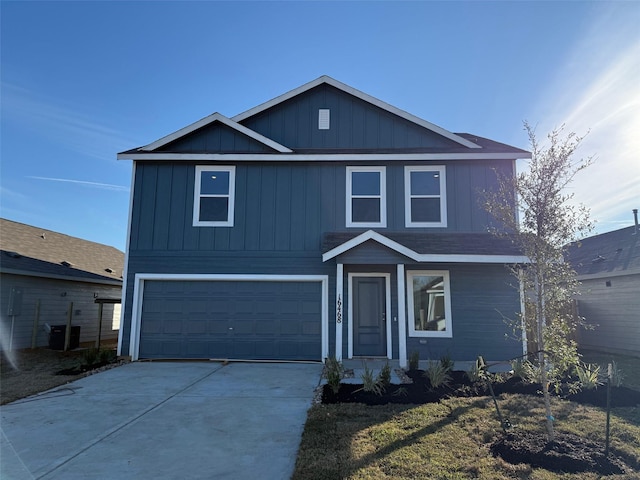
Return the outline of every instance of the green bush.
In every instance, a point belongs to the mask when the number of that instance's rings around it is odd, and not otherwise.
[[[99,356],[99,352],[100,353],[98,348],[93,347],[86,350],[83,355],[83,360],[86,365],[90,366],[95,364],[98,363]]]
[[[325,362],[325,374],[328,384],[332,390],[335,395],[339,392],[340,383],[344,376],[344,371],[342,363],[334,357],[328,357]]]
[[[419,368],[419,352],[417,351],[412,351],[409,357],[408,364],[409,370],[418,370]]]
[[[391,368],[388,360],[382,368],[379,374],[378,373],[377,381],[382,387],[386,389],[391,383]]]
[[[429,361],[427,370],[425,371],[425,375],[429,380],[433,388],[437,388],[444,385],[445,386],[449,384],[451,380],[451,377],[445,365],[441,362],[433,361]]]

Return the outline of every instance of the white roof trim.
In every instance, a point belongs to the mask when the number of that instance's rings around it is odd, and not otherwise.
[[[482,147],[440,127],[380,100],[334,79],[325,75],[307,83],[273,99],[232,117],[233,120],[239,122],[247,118],[292,98],[317,86],[325,83],[398,116],[432,131],[469,148],[477,149]]]
[[[171,161],[222,161],[226,162],[245,161],[262,161],[273,162],[277,161],[298,162],[314,161],[323,162],[391,161],[445,161],[468,160],[513,160],[531,158],[531,154],[519,153],[483,153],[479,152],[459,153],[422,153],[400,154],[350,154],[346,152],[333,154],[311,154],[279,153],[269,154],[253,153],[249,154],[221,153],[210,154],[206,153],[174,153],[142,152],[122,152],[117,155],[117,159],[136,160]]]
[[[241,133],[282,153],[291,153],[292,150],[252,130],[217,112],[202,119],[164,137],[152,143],[142,147],[138,150],[146,152],[150,152],[205,126],[217,121]]]
[[[361,234],[323,254],[322,259],[325,262],[342,254],[369,240],[375,241],[399,253],[420,263],[431,262],[468,263],[498,263],[502,264],[529,263],[529,259],[525,256],[513,255],[484,255],[462,254],[420,254],[372,230],[369,230]]]

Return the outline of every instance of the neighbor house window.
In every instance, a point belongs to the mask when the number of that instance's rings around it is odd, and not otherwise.
[[[407,271],[409,335],[417,337],[452,337],[451,306],[450,296],[449,275],[448,271]]]
[[[346,227],[386,227],[386,167],[347,167],[346,190]]]
[[[194,193],[194,203],[193,226],[233,226],[234,212],[235,166],[196,166]]]
[[[405,171],[405,227],[447,227],[446,212],[446,182],[444,166],[406,166]]]

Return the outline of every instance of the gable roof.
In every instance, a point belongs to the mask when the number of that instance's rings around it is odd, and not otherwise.
[[[0,219],[0,272],[32,276],[98,283],[121,285],[124,263],[124,253],[113,247],[5,219]]]
[[[241,122],[249,118],[290,99],[322,84],[327,84],[364,101],[434,132],[458,143],[468,148],[481,148],[480,146],[425,120],[411,114],[356,89],[325,75],[316,79],[286,93],[233,117],[234,121]]]
[[[344,161],[347,154],[349,161],[422,161],[437,160],[502,159],[513,160],[521,158],[530,158],[530,152],[469,134],[459,134],[453,133],[327,76],[321,77],[231,118],[215,113],[147,145],[119,153],[117,159],[146,160],[163,160],[226,161],[232,154],[235,161]],[[354,145],[344,148],[337,145],[326,145],[319,149],[315,146],[303,144],[289,145],[291,138],[277,132],[270,128],[265,128],[265,122],[259,123],[262,114],[279,112],[285,103],[295,99],[301,102],[319,88],[330,89],[345,98],[352,98],[372,111],[381,112],[387,117],[396,119],[435,143],[431,145],[380,146]],[[162,149],[186,137],[206,128],[216,122],[274,151],[253,151],[204,148],[169,151]],[[392,130],[382,128],[380,136],[387,135]]]
[[[329,233],[324,236],[322,248],[324,262],[336,257],[369,241],[374,241],[417,262],[478,263],[496,263],[507,264],[528,263],[528,258],[522,254],[508,238],[494,236],[487,233],[391,233],[383,235],[371,229],[359,235],[347,232],[339,232]]]
[[[568,245],[565,256],[565,261],[569,262],[577,273],[579,279],[599,278],[632,274],[640,274],[640,232],[636,233],[636,227],[632,226],[583,239]]]
[[[218,122],[267,146],[280,153],[290,153],[293,151],[256,132],[217,112],[214,113],[204,118],[149,144],[130,151],[133,152],[150,152],[160,148],[174,141],[212,124]]]

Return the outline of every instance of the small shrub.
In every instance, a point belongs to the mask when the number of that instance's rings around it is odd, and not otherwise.
[[[83,355],[83,360],[86,365],[90,366],[95,364],[98,363],[99,353],[99,349],[94,347],[86,350]]]
[[[402,386],[401,386],[396,389],[396,391],[391,395],[401,397],[405,397],[408,395],[408,391],[406,387]]]
[[[374,376],[374,371],[368,368],[365,362],[363,362],[364,371],[361,376],[363,383],[363,387],[362,389],[366,392],[371,392],[381,396],[384,391],[383,386],[379,383],[378,378]]]
[[[466,373],[467,377],[474,383],[480,382],[486,378],[485,376],[486,372],[482,365],[481,365],[479,360],[476,361]]]
[[[377,382],[385,389],[391,384],[391,368],[389,362],[387,361],[379,373],[377,378]]]
[[[342,363],[334,357],[328,357],[325,361],[325,374],[328,384],[332,390],[335,395],[339,392],[340,383],[344,376],[344,371]]]
[[[418,370],[419,368],[419,353],[418,351],[414,351],[410,354],[408,362],[409,370]]]
[[[448,372],[452,371],[454,367],[454,362],[448,354],[441,356],[440,362],[443,368]]]
[[[603,383],[600,380],[600,366],[596,364],[590,364],[584,363],[576,366],[575,371],[578,378],[579,385],[581,389],[589,390],[593,389],[597,389],[597,387]]]
[[[511,363],[512,371],[514,376],[519,377],[523,382],[528,383],[534,383],[538,381],[540,377],[540,372],[538,367],[534,364],[528,360],[522,361],[523,360],[518,360]]]
[[[428,367],[425,373],[431,384],[432,388],[437,388],[441,386],[445,386],[449,384],[451,380],[451,375],[450,377],[449,372],[442,363],[443,362],[429,361]]]
[[[103,350],[99,350],[98,359],[99,363],[104,363],[106,364],[111,363],[115,360],[116,354],[114,350],[108,349],[101,349]]]
[[[624,374],[622,370],[618,366],[615,361],[611,362],[612,367],[610,381],[612,386],[619,387],[622,385],[624,378]]]

